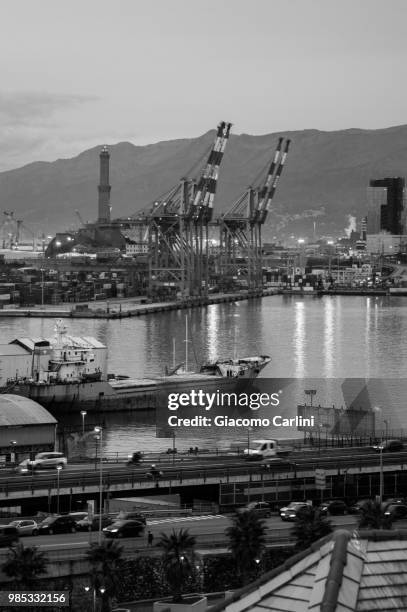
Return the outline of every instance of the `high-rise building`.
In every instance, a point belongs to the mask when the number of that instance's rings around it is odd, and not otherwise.
[[[368,195],[367,234],[378,234],[384,232],[395,235],[405,234],[405,182],[404,178],[396,177],[376,180],[371,180],[369,184]]]

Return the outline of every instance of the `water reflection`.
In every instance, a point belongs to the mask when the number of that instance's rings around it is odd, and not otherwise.
[[[305,375],[305,305],[303,301],[300,301],[295,304],[295,328],[293,342],[294,340],[295,364],[295,377],[302,379]]]

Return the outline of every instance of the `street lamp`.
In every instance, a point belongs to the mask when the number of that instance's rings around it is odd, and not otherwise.
[[[384,447],[383,440],[383,430],[382,432],[380,444],[376,447],[380,452],[380,462],[379,466],[380,471],[379,490],[379,501],[381,505],[383,498],[384,489],[383,466],[383,451]],[[377,406],[372,409],[377,413],[382,413],[382,408]],[[385,419],[384,423],[386,424],[386,437],[387,435],[387,429],[388,423]]]
[[[15,462],[15,453],[14,449],[17,444],[17,441],[15,440],[11,440],[10,443],[10,463]]]
[[[92,589],[93,593],[93,612],[96,612],[96,594],[97,590],[95,586],[93,586],[93,588],[89,586],[85,586],[84,588],[87,593]],[[105,588],[103,587],[101,587],[98,589],[102,597],[105,592]]]
[[[85,418],[87,414],[87,411],[83,410],[80,413],[82,417],[82,436],[84,436],[85,432]]]
[[[44,270],[45,269],[41,268],[41,303],[43,307],[44,305]]]
[[[60,503],[59,503],[60,501],[59,496],[60,498],[60,479],[59,475],[61,470],[62,470],[62,466],[57,466],[57,508],[57,514],[59,514]]]
[[[389,422],[388,420],[383,420],[383,424],[384,423],[386,428],[385,437],[386,443],[388,439],[388,434]]]
[[[99,525],[98,542],[101,546],[102,528],[102,523],[103,501],[103,465],[102,450],[103,432],[102,427],[98,426],[94,428],[95,433],[97,433],[99,437],[100,447],[100,472],[99,495]]]

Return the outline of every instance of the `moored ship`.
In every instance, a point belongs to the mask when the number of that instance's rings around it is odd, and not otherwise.
[[[54,341],[32,340],[29,346],[27,339],[21,339],[15,342],[32,348],[32,370],[30,376],[18,376],[8,379],[5,391],[29,397],[41,404],[54,414],[76,412],[80,409],[99,412],[151,409],[166,405],[166,396],[172,392],[186,392],[192,389],[202,389],[203,391],[226,390],[235,392],[247,386],[271,360],[270,356],[263,355],[216,360],[202,365],[198,372],[191,372],[182,364],[167,372],[164,376],[153,378],[134,378],[106,374],[104,347],[93,338],[73,338],[67,335],[67,331],[62,321],[56,321]]]

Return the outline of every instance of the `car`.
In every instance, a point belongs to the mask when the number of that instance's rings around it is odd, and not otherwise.
[[[72,517],[76,523],[88,517],[88,512],[84,511],[79,511],[77,512],[72,512],[68,513],[68,516]]]
[[[98,531],[100,523],[99,522],[99,515],[95,515],[91,518],[87,517],[77,522],[77,529],[80,531]],[[102,528],[106,527],[112,524],[113,520],[107,515],[102,515]]]
[[[344,515],[348,514],[348,506],[344,501],[340,500],[328,500],[319,506],[319,510],[321,515]]]
[[[7,525],[0,525],[0,547],[8,547],[18,543],[19,539],[19,535],[17,530],[15,526]]]
[[[393,521],[401,520],[407,518],[407,505],[403,504],[389,504],[384,511],[384,515],[388,517]]]
[[[379,452],[382,450],[382,452],[398,452],[403,450],[404,449],[404,445],[402,441],[397,439],[393,439],[389,440],[385,440],[378,444],[373,446],[373,449]]]
[[[270,506],[267,502],[263,502],[259,501],[260,502],[252,502],[243,507],[239,509],[239,512],[243,512],[252,511],[260,518],[269,518],[271,515],[271,511]]]
[[[118,515],[117,516],[117,520],[134,520],[138,521],[144,525],[146,525],[146,520],[145,516],[140,513],[136,511],[120,511]]]
[[[144,526],[141,522],[134,520],[119,520],[108,526],[102,529],[104,534],[107,538],[121,538],[126,537],[137,536],[141,535],[144,531]]]
[[[33,460],[27,459],[24,460],[19,464],[18,469],[21,472],[34,471],[38,469],[56,468],[59,467],[63,468],[66,467],[68,461],[66,457],[62,453],[58,452],[43,452],[37,454]]]
[[[17,531],[20,536],[28,535],[30,536],[34,536],[38,535],[38,525],[36,521],[31,519],[23,519],[19,520],[10,521],[9,525],[15,527]]]
[[[295,521],[297,517],[297,513],[302,509],[310,507],[310,504],[303,502],[292,502],[286,507],[281,508],[279,512],[280,514],[280,518],[284,521]]]
[[[38,526],[39,535],[47,534],[52,535],[58,533],[75,533],[77,529],[75,520],[69,515],[58,515],[54,516],[49,516],[41,522]]]
[[[365,499],[357,501],[349,506],[348,507],[348,513],[353,514],[360,514],[365,505],[371,502],[373,500],[368,499]]]

